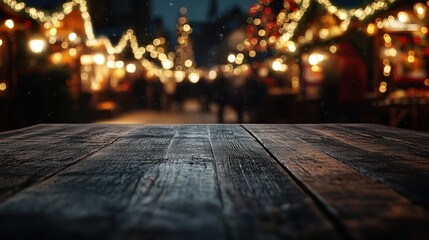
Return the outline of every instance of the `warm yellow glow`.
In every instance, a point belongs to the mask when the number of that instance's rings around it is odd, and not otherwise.
[[[188,60],[185,61],[184,65],[189,68],[193,66],[193,61],[188,59]]]
[[[372,23],[368,24],[367,28],[367,32],[369,35],[373,35],[374,34],[376,30],[376,26]]]
[[[415,62],[415,57],[413,55],[409,55],[407,59],[408,62],[411,63]]]
[[[113,60],[108,60],[106,65],[107,65],[108,68],[112,69],[116,67],[115,61]]]
[[[155,46],[159,46],[161,43],[160,39],[154,39],[153,42],[154,47]]]
[[[385,33],[387,34],[384,34],[383,36],[385,43],[391,43],[391,39],[392,40],[389,34]]]
[[[320,62],[324,60],[324,56],[322,54],[318,53],[313,53],[312,55],[311,53],[308,59],[310,65],[316,65]]]
[[[312,67],[311,65],[311,70],[314,72],[320,72],[320,67],[317,65],[313,65]]]
[[[236,58],[237,57],[233,54],[229,54],[227,58],[228,62],[232,63],[235,62]]]
[[[160,63],[162,64],[162,65],[164,69],[168,69],[166,70],[173,68],[174,64],[171,60],[166,59]]]
[[[280,58],[275,59],[272,63],[272,69],[275,71],[280,71],[282,68],[283,60]]]
[[[73,32],[68,35],[68,39],[72,42],[74,42],[77,38],[77,34]]]
[[[46,40],[44,39],[38,38],[34,38],[36,39],[32,39],[29,41],[29,45],[30,49],[33,53],[37,53],[37,54],[41,53],[45,50],[46,44]]]
[[[193,83],[197,83],[200,79],[200,74],[195,72],[191,73],[188,75],[188,77],[190,82]]]
[[[122,61],[118,61],[115,63],[115,67],[118,69],[120,69],[124,67],[125,63]]]
[[[329,51],[334,54],[337,52],[337,47],[335,45],[331,45],[333,46],[330,46]]]
[[[261,24],[261,20],[259,18],[255,18],[257,19],[254,19],[253,23],[255,24],[253,25],[260,25]]]
[[[3,41],[4,40],[0,39],[0,48],[3,44]]]
[[[401,11],[398,14],[398,20],[403,23],[405,23],[409,22],[409,17],[407,12]]]
[[[100,53],[97,53],[99,54],[95,54],[93,57],[93,60],[95,64],[99,65],[103,65],[104,64],[106,59],[104,55]]]
[[[288,41],[286,44],[287,47],[290,52],[295,52],[296,50],[296,46],[294,42],[292,41]]]
[[[322,39],[326,39],[329,35],[329,30],[325,28],[322,28],[319,32],[319,37]]]
[[[416,3],[414,6],[414,10],[417,16],[420,20],[423,20],[425,18],[426,14],[427,7],[424,4],[420,3]]]
[[[421,31],[423,34],[427,34],[428,30],[427,27],[421,27]]]
[[[56,53],[51,56],[52,61],[54,64],[58,64],[61,63],[62,57],[63,57],[61,53]]]
[[[424,84],[426,85],[424,86],[429,86],[429,79],[425,79]]]
[[[210,72],[209,70],[208,76],[210,80],[213,80],[217,78],[217,72],[215,70],[211,70]]]
[[[128,64],[126,66],[126,71],[129,73],[135,73],[136,71],[136,65],[132,63]]]
[[[4,91],[8,88],[7,87],[6,83],[0,83],[0,91]]]
[[[77,55],[77,50],[74,48],[70,48],[69,50],[69,54],[72,58],[73,57]]]
[[[12,29],[14,28],[15,24],[13,20],[11,19],[7,19],[4,23],[7,28]]]
[[[256,52],[252,50],[252,51],[249,52],[249,56],[253,58],[254,57],[256,56]]]
[[[387,91],[387,83],[385,82],[381,82],[379,88],[379,92],[384,93]]]
[[[189,24],[185,24],[183,27],[183,29],[185,32],[189,32],[191,29],[190,25]]]
[[[266,31],[262,29],[261,28],[258,32],[258,34],[261,38],[262,37],[266,35]]]
[[[55,36],[57,33],[57,29],[56,28],[52,28],[49,30],[49,34],[53,36]]]
[[[244,49],[244,45],[242,44],[238,44],[237,47],[238,52],[239,51],[243,51]]]
[[[175,71],[175,81],[177,82],[181,82],[185,79],[186,75],[185,72],[181,71]]]

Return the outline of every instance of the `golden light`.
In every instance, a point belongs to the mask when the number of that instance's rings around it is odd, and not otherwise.
[[[93,57],[94,64],[95,62],[98,65],[102,65],[104,64],[106,59],[104,55],[100,53],[96,54]]]
[[[3,44],[3,40],[1,38],[0,40],[0,46],[4,45]]]
[[[414,10],[417,16],[420,20],[423,20],[425,18],[426,14],[427,7],[424,4],[420,3],[416,3],[414,6]]]
[[[122,61],[118,61],[115,63],[115,67],[118,69],[120,69],[124,67],[125,65],[126,64]]]
[[[405,23],[409,22],[409,17],[407,12],[401,11],[398,14],[398,20],[403,23]]]
[[[235,62],[236,58],[237,57],[233,54],[229,54],[227,58],[228,62],[233,63]]]
[[[57,29],[56,28],[52,28],[49,30],[49,34],[53,36],[57,34]]]
[[[213,80],[217,78],[217,72],[215,70],[211,70],[210,72],[209,70],[208,76],[210,80]]]
[[[175,74],[175,81],[179,83],[181,82],[185,79],[186,75],[184,71],[175,71],[174,76]]]
[[[281,58],[279,58],[275,59],[272,63],[272,69],[275,71],[280,71],[282,69],[282,65],[283,61]]]
[[[415,57],[413,55],[409,55],[407,59],[408,62],[411,63],[415,62]]]
[[[320,72],[321,69],[320,68],[318,65],[313,65],[312,67],[311,65],[311,70],[314,72]]]
[[[387,83],[385,82],[381,82],[379,88],[379,92],[384,93],[387,91]]]
[[[112,69],[116,67],[115,61],[113,60],[108,60],[106,65],[107,65],[108,68]]]
[[[161,63],[164,69],[168,69],[167,70],[172,68],[174,67],[174,63],[170,60],[166,59],[161,62]]]
[[[421,31],[423,34],[427,34],[428,30],[427,27],[421,27]]]
[[[6,83],[0,83],[0,91],[4,91],[8,88],[7,87]]]
[[[69,55],[73,57],[77,55],[77,50],[74,48],[70,48],[69,51]]]
[[[245,47],[244,46],[243,44],[238,44],[237,47],[238,52],[239,51],[243,51]]]
[[[74,42],[77,38],[77,34],[73,32],[68,35],[68,39],[72,42]]]
[[[183,27],[183,29],[185,32],[189,32],[191,29],[190,25],[189,24],[185,24]]]
[[[153,42],[154,47],[155,46],[159,46],[161,43],[160,39],[154,39]]]
[[[46,40],[41,38],[34,38],[29,41],[29,45],[30,49],[32,52],[37,54],[41,53],[45,50],[46,44]]]
[[[262,29],[261,28],[258,32],[258,34],[261,38],[262,37],[266,35],[266,31]]]
[[[385,43],[391,43],[391,39],[392,40],[389,34],[385,33],[387,34],[384,34],[383,36]]]
[[[63,57],[61,53],[56,53],[51,56],[52,61],[54,64],[58,64],[61,63],[62,57]]]
[[[325,28],[322,28],[319,32],[319,37],[322,39],[326,39],[329,35],[329,30]]]
[[[426,85],[424,86],[429,86],[429,79],[425,79],[424,84]]]
[[[80,61],[82,65],[89,65],[93,63],[93,57],[90,55],[83,55],[80,57]]]
[[[193,83],[197,83],[200,79],[200,74],[196,72],[193,72],[189,74],[188,77],[190,82]]]
[[[317,53],[314,53],[310,54],[310,55],[308,59],[309,64],[312,65],[316,65],[320,62],[324,60],[324,56],[321,54]]]
[[[254,57],[256,56],[256,52],[252,50],[252,51],[249,52],[249,56],[253,58]]]
[[[136,65],[132,63],[128,64],[126,66],[126,71],[129,73],[135,73],[136,71]]]
[[[288,41],[286,44],[287,47],[290,52],[295,52],[296,50],[296,46],[294,42],[292,41]]]
[[[265,67],[263,67],[259,69],[258,74],[259,76],[263,78],[268,76],[269,72],[269,69]]]
[[[12,29],[14,28],[15,24],[13,20],[11,19],[6,19],[4,23],[7,28]]]
[[[337,47],[334,45],[333,45],[329,47],[329,51],[334,54],[337,52]]]
[[[390,76],[391,70],[392,69],[391,65],[385,65],[384,68],[384,76]]]
[[[372,23],[368,24],[367,28],[367,32],[369,35],[373,35],[374,34],[376,30],[376,26]]]
[[[188,59],[188,60],[185,61],[184,65],[189,68],[192,67],[193,63],[193,61]]]

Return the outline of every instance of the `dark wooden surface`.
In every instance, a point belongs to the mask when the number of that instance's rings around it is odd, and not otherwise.
[[[0,134],[0,239],[266,239],[429,239],[429,134],[368,124],[280,125],[148,125],[44,124]]]

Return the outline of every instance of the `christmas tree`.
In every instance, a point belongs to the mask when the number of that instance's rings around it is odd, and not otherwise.
[[[181,8],[180,11],[181,15],[178,20],[177,29],[177,45],[176,49],[175,70],[180,71],[185,73],[192,72],[195,68],[195,64],[193,48],[192,42],[189,36],[192,32],[192,29],[190,25],[186,16],[187,10],[186,8]]]

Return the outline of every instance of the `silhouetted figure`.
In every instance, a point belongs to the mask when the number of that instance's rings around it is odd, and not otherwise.
[[[340,76],[338,101],[340,110],[340,122],[355,122],[359,121],[364,107],[364,97],[367,90],[367,71],[365,63],[354,47],[349,42],[342,42],[339,47],[340,65]]]
[[[246,79],[239,78],[235,78],[231,80],[231,103],[237,113],[238,123],[243,123],[244,117],[244,110],[246,105],[247,99],[246,83]]]
[[[257,75],[255,70],[253,70],[250,76],[246,80],[246,88],[245,88],[247,96],[247,104],[251,119],[250,120],[251,122],[258,123],[264,122],[263,110],[266,98],[268,94],[266,85],[262,81]]]
[[[212,92],[215,103],[218,105],[217,118],[218,123],[223,123],[224,121],[224,109],[228,102],[229,97],[228,94],[229,89],[228,86],[228,80],[221,72],[218,77],[215,80],[212,86]]]
[[[330,56],[329,61],[322,61],[324,73],[323,85],[321,90],[320,109],[320,117],[322,122],[334,122],[338,121],[338,108],[337,104],[339,89],[339,79],[340,65],[339,67],[340,62],[338,56],[334,54]]]

